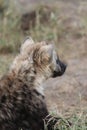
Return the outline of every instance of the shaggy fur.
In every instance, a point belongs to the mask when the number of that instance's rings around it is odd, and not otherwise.
[[[36,43],[36,45],[30,37],[30,39],[26,39],[22,46],[21,47],[19,55],[15,58],[11,67],[7,75],[3,76],[0,81],[0,130],[18,130],[22,128],[22,130],[44,130],[44,121],[45,117],[47,122],[50,118],[51,117],[46,118],[49,113],[48,112],[46,105],[45,100],[43,89],[43,85],[42,85],[47,79],[51,77],[55,77],[59,76],[63,74],[66,68],[66,66],[61,62],[60,62],[54,49],[54,46],[45,42]],[[53,125],[51,122],[52,125],[48,125],[48,129],[51,130]]]

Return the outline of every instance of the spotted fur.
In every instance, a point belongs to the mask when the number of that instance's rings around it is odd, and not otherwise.
[[[1,78],[0,83],[0,130],[18,130],[22,128],[22,130],[44,130],[44,121],[43,121],[47,116],[49,113],[47,109],[43,88],[43,82],[45,82],[48,78],[52,77],[56,77],[62,75],[67,67],[61,62],[60,62],[53,45],[45,42],[35,43],[34,42],[31,38],[27,38],[24,42],[21,47],[20,52],[13,62],[8,73],[4,76]],[[50,124],[48,127],[49,130],[53,130]]]

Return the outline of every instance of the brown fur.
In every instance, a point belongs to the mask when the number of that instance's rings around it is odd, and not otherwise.
[[[61,75],[64,73],[65,69],[62,63],[60,64],[59,60],[58,62],[59,64],[57,65],[56,61],[58,57],[57,56],[54,50],[54,49],[53,45],[49,45],[45,42],[34,44],[34,41],[31,39],[27,39],[24,43],[21,48],[20,53],[15,59],[7,75],[3,76],[0,81],[0,130],[17,130],[22,128],[24,130],[44,130],[44,121],[43,121],[49,113],[48,112],[45,101],[43,89],[43,82],[47,80],[47,79],[56,75],[56,76]],[[48,129],[50,130],[53,128],[49,124]]]

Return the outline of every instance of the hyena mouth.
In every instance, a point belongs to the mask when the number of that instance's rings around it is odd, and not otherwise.
[[[58,64],[59,68],[60,66],[60,71],[58,68],[57,70],[53,72],[53,78],[57,77],[58,76],[62,76],[64,73],[66,69],[67,65],[59,61]]]

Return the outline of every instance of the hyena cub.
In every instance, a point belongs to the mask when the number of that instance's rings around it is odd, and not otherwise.
[[[45,118],[49,115],[45,101],[45,99],[43,89],[43,82],[45,82],[48,78],[53,77],[61,76],[65,71],[66,67],[59,59],[55,50],[54,45],[50,44],[48,44],[45,42],[36,43],[35,45],[34,41],[30,38],[31,39],[27,38],[21,47],[19,55],[15,58],[11,67],[7,75],[3,76],[0,81],[0,130],[20,130],[18,129],[27,130],[44,130],[44,119],[49,120],[49,118]],[[48,130],[51,130],[52,128],[51,124],[48,125]]]

